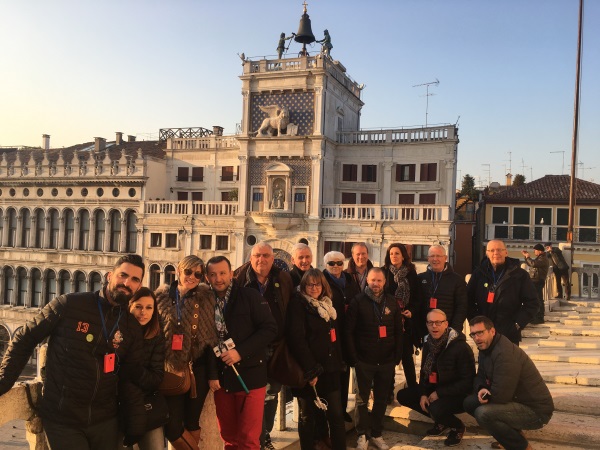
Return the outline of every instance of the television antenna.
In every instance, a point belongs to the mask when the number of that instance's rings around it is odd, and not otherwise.
[[[440,82],[437,78],[434,82],[423,83],[421,84],[411,86],[414,87],[418,87],[425,86],[426,88],[426,95],[425,93],[426,101],[426,115],[425,126],[427,129],[428,121],[428,102],[429,96],[432,96],[436,94],[431,93],[430,95],[429,91],[429,87],[433,85],[438,86]]]

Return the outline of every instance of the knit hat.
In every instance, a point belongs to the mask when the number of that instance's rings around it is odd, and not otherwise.
[[[546,250],[544,249],[543,245],[539,243],[534,246],[534,250],[542,251],[542,252]]]

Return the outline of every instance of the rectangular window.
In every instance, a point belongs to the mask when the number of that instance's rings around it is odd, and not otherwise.
[[[530,208],[516,207],[513,210],[513,224],[516,226],[513,226],[513,239],[528,240],[530,239],[530,226],[517,226],[520,225],[530,225]]]
[[[403,205],[410,205],[414,204],[414,199],[415,195],[413,194],[399,194],[399,197],[398,204]]]
[[[177,234],[175,233],[167,233],[165,236],[165,248],[176,248],[177,246]]]
[[[306,202],[306,193],[302,192],[296,192],[294,195],[294,201],[297,202]]]
[[[345,181],[357,181],[357,167],[359,167],[355,164],[343,164],[343,176],[342,180]]]
[[[362,165],[362,177],[361,181],[364,182],[376,182],[377,180],[377,166],[375,165]]]
[[[230,191],[222,191],[221,194],[221,201],[230,201]]]
[[[351,258],[351,249],[354,242],[330,241],[324,241],[324,254],[325,254],[331,251],[338,251],[344,254],[346,258]]]
[[[509,220],[509,208],[507,207],[492,207],[492,223],[497,224],[507,224]]]
[[[180,181],[185,182],[189,181],[189,168],[187,167],[178,167],[177,181]]]
[[[191,181],[202,182],[203,180],[203,167],[192,167],[192,174]]]
[[[342,204],[356,204],[357,200],[356,193],[341,192],[341,200]]]
[[[436,181],[437,177],[437,163],[427,163],[425,164],[421,164],[420,169],[420,181]]]
[[[195,191],[191,192],[191,197],[192,201],[202,201],[203,199],[203,192],[201,191]]]
[[[216,250],[228,250],[229,240],[229,236],[216,236]]]
[[[212,235],[200,235],[200,249],[205,250],[210,250],[212,246]]]
[[[436,195],[435,193],[431,194],[425,194],[421,193],[423,194],[419,194],[419,204],[424,205],[434,205],[436,200]]]
[[[253,201],[260,202],[264,201],[264,193],[262,192],[254,191],[253,194]]]
[[[222,169],[222,174],[221,181],[234,181],[234,166],[223,166]]]
[[[151,233],[150,238],[150,247],[161,247],[162,243],[162,234],[160,233]]]
[[[186,191],[177,191],[177,200],[180,201],[187,201],[188,199],[188,192]]]
[[[597,224],[597,209],[581,208],[579,211],[579,242],[596,242],[597,236],[596,228]],[[581,228],[583,227],[595,227],[593,228]]]
[[[302,189],[298,188],[294,193],[294,213],[302,214],[306,214],[306,199],[307,195],[306,193],[306,189]]]
[[[557,208],[557,219],[556,221],[557,225],[561,225],[568,226],[569,209],[565,208]]]
[[[412,260],[415,261],[427,261],[428,257],[428,253],[430,246],[428,245],[412,245]]]
[[[375,204],[376,202],[376,194],[373,194],[361,193],[361,204]]]
[[[552,208],[535,208],[534,213],[534,223],[537,225],[534,230],[534,239],[537,241],[545,241],[549,240],[549,227],[552,223]]]
[[[407,165],[396,165],[396,181],[399,182],[415,181],[415,175],[416,169],[415,171],[416,164],[409,164]]]

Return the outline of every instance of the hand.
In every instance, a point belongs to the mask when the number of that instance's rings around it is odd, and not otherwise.
[[[221,359],[226,365],[230,366],[240,361],[241,361],[241,357],[237,351],[238,350],[232,349],[230,350],[222,353]]]
[[[420,406],[423,411],[428,412],[428,407],[430,403],[430,402],[427,396],[423,395],[420,399]]]
[[[525,258],[528,258],[529,256],[529,252],[528,252],[524,250],[521,252]]]
[[[141,435],[125,435],[123,439],[123,446],[126,447],[130,447],[139,442],[143,436]]]
[[[439,399],[437,392],[438,391],[435,391],[431,393],[428,398],[430,403],[434,403],[433,402]]]
[[[401,313],[404,317],[409,318],[413,317],[412,316],[412,315],[411,311],[406,309],[407,310],[402,311]]]
[[[481,396],[485,393],[488,393],[488,395],[491,395],[491,393],[488,389],[484,388],[480,390],[479,390],[477,395],[478,399],[481,404],[485,404],[489,402],[489,400],[484,399],[483,400]]]
[[[210,389],[213,393],[218,390],[221,389],[220,382],[219,380],[209,380],[209,387]]]
[[[319,377],[315,377],[308,382],[310,386],[315,386],[317,384],[318,378]]]

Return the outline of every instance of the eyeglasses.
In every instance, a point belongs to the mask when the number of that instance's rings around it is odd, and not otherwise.
[[[426,321],[427,326],[440,326],[445,322],[447,322],[447,320],[440,320],[438,321]]]
[[[486,252],[493,253],[501,253],[507,250],[505,249],[487,249]]]
[[[307,283],[306,286],[308,288],[315,288],[320,287],[323,285],[320,283]]]
[[[330,261],[326,263],[328,264],[327,265],[332,267],[335,266],[343,266],[344,264],[344,262],[342,261]]]
[[[476,337],[481,337],[486,330],[485,329],[483,330],[469,333],[469,336],[474,339]]]
[[[184,269],[183,271],[186,276],[190,276],[193,274],[195,278],[199,280],[203,277],[203,273],[200,271],[194,271],[190,269]]]

